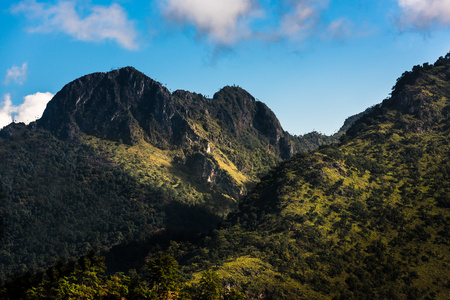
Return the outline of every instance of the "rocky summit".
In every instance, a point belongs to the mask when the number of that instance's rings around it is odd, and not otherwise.
[[[193,122],[204,119],[204,123],[219,121],[225,134],[241,139],[254,135],[266,138],[269,144],[273,146],[275,154],[288,159],[299,147],[289,134],[283,130],[274,113],[264,104],[258,101],[243,89],[236,87],[225,87],[209,99],[201,95],[179,90],[172,94],[163,86],[130,66],[106,73],[96,73],[84,76],[66,85],[50,102],[41,119],[37,121],[37,125],[52,132],[57,136],[64,139],[74,139],[80,132],[102,138],[132,144],[143,139],[160,148],[173,148],[194,141],[202,143],[202,138],[196,131]]]

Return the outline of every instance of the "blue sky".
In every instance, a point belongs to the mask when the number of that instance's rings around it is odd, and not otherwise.
[[[29,122],[40,116],[47,102],[67,83],[88,73],[109,71],[119,67],[132,66],[165,85],[169,90],[184,89],[210,96],[226,85],[239,85],[270,107],[276,114],[285,130],[298,135],[314,130],[328,134],[334,133],[348,116],[358,113],[388,97],[397,77],[415,65],[434,61],[450,51],[450,0],[278,0],[175,0],[135,1],[129,0],[105,1],[83,0],[48,1],[33,0],[17,1],[1,0],[0,8],[0,128],[13,120]]]

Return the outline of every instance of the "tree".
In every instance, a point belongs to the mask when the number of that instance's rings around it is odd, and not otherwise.
[[[224,300],[243,300],[247,299],[245,295],[245,294],[242,293],[233,288],[225,292],[224,296]]]
[[[171,256],[167,254],[162,254],[162,255],[154,259],[149,263],[148,268],[148,274],[147,278],[151,287],[156,292],[160,299],[168,299],[170,294],[175,293],[179,290],[181,275],[180,277],[179,266],[176,260]]]
[[[221,280],[217,273],[209,269],[204,271],[201,278],[198,286],[197,295],[196,299],[203,300],[219,300],[221,296],[222,291]]]

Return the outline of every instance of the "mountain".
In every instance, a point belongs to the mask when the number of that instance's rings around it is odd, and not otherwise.
[[[298,154],[275,167],[239,202],[239,210],[230,214],[228,219],[201,241],[194,245],[171,243],[165,251],[172,254],[182,265],[182,272],[191,276],[192,283],[198,282],[202,270],[213,269],[221,278],[224,286],[242,291],[251,299],[447,299],[450,292],[450,249],[449,244],[450,210],[450,53],[431,64],[416,66],[398,79],[389,98],[371,108],[356,120],[342,137],[340,143],[322,147],[316,151]]]
[[[67,140],[79,138],[81,134],[132,145],[144,141],[162,150],[171,150],[182,149],[178,158],[183,164],[194,165],[203,165],[202,176],[214,181],[216,177],[221,186],[230,192],[233,187],[235,195],[243,192],[246,183],[254,181],[271,166],[283,159],[291,157],[293,153],[303,150],[300,140],[293,137],[283,130],[274,113],[264,104],[256,100],[243,89],[236,87],[226,87],[216,93],[212,99],[190,92],[178,90],[172,94],[163,86],[131,67],[104,73],[94,73],[78,79],[65,86],[49,104],[41,119],[37,121],[37,127],[49,130],[59,138]],[[214,174],[214,170],[220,170],[221,163],[247,177],[242,180],[235,178],[229,178],[223,173]],[[207,158],[205,154],[210,154],[211,158]]]
[[[51,108],[38,123],[28,127],[15,123],[2,131],[0,194],[8,206],[3,206],[2,243],[1,259],[26,270],[28,261],[18,260],[28,256],[36,261],[38,249],[61,244],[34,230],[49,222],[55,231],[62,231],[70,256],[73,246],[88,250],[87,240],[102,246],[123,245],[125,240],[136,247],[110,251],[114,260],[127,251],[133,255],[144,244],[135,241],[138,231],[150,245],[148,257],[141,261],[142,270],[105,275],[99,259],[89,255],[67,265],[59,264],[37,277],[24,276],[0,289],[0,295],[14,295],[14,287],[29,298],[45,295],[96,295],[100,298],[117,297],[140,298],[232,299],[447,299],[450,292],[450,250],[449,246],[450,218],[450,140],[450,53],[431,64],[416,66],[398,79],[389,98],[360,114],[350,118],[333,138],[339,138],[341,142],[322,146],[318,150],[298,153],[274,166],[239,202],[239,209],[231,212],[217,228],[200,237],[179,234],[199,222],[204,223],[193,231],[199,232],[217,221],[218,208],[227,211],[223,201],[232,197],[207,177],[208,189],[200,189],[197,174],[205,164],[191,164],[193,157],[207,157],[238,183],[263,173],[265,158],[272,157],[277,161],[291,153],[325,141],[327,137],[314,133],[299,137],[291,137],[282,131],[272,113],[240,88],[227,86],[211,99],[184,91],[167,94],[167,109],[169,118],[153,116],[151,122],[140,120],[140,102],[115,96],[102,101],[117,101],[116,107],[127,116],[99,111],[100,115],[113,123],[117,117],[121,126],[93,122],[89,126],[75,118],[77,111],[97,107],[102,103],[76,106],[88,102],[74,96],[64,109],[72,112],[51,127],[48,120],[57,120],[58,109],[50,119]],[[20,239],[30,240],[30,232],[37,236],[29,255],[15,255]],[[125,128],[121,140],[104,140],[112,128]],[[145,130],[150,126],[167,129],[156,138]],[[214,193],[216,186],[225,198],[218,202]],[[177,234],[157,236],[168,227]],[[174,128],[182,128],[184,139],[175,133]],[[121,70],[105,74],[114,78]],[[258,147],[258,141],[264,141],[264,150]],[[65,257],[54,250],[49,255]],[[66,189],[55,188],[55,182]],[[37,187],[40,193],[29,192]],[[204,190],[200,202],[197,196]]]
[[[295,137],[284,131],[274,113],[264,104],[239,87],[226,86],[211,98],[181,90],[171,93],[163,86],[130,66],[106,73],[94,73],[77,79],[63,87],[49,103],[41,119],[27,126],[23,124],[11,124],[0,131],[0,192],[1,202],[0,279],[45,268],[57,262],[79,257],[92,250],[107,250],[114,246],[144,240],[167,231],[182,237],[213,229],[228,213],[236,209],[240,198],[274,165],[300,151],[305,151],[319,146],[315,142],[302,137]]]
[[[174,299],[447,299],[450,292],[450,251],[449,242],[450,222],[450,140],[450,53],[431,64],[416,66],[398,79],[389,98],[359,115],[350,118],[340,134],[340,143],[321,146],[318,150],[299,153],[273,167],[239,202],[239,209],[233,212],[215,229],[200,237],[160,236],[150,240],[150,250],[146,259],[141,261],[141,270],[106,275],[100,259],[91,255],[65,265],[60,264],[35,277],[25,276],[0,289],[0,295],[14,295],[15,290],[29,298],[63,294],[68,296],[95,295],[99,298],[122,297],[129,299]],[[80,134],[82,145],[96,149],[97,157],[83,157],[85,149],[80,146],[75,153],[69,156],[69,161],[84,161],[85,175],[93,164],[103,163],[101,153],[110,153],[108,162],[124,162],[128,150],[136,156],[143,142],[130,145],[106,141]],[[250,112],[241,112],[246,120],[229,120],[224,112],[204,111],[198,115],[212,118],[202,126],[204,136],[211,132],[210,125],[235,142],[247,133],[240,127],[251,128],[249,120],[257,115],[250,105]],[[45,152],[59,163],[61,158],[51,153],[70,153],[64,141],[55,138],[48,131],[30,130],[21,125],[12,125],[1,133],[15,143],[7,144],[18,155],[25,153],[23,137],[38,139],[38,135],[53,137],[58,144]],[[94,179],[110,182],[118,168],[112,168],[106,175],[85,176],[96,186]],[[133,196],[145,192],[133,172],[129,172],[127,187],[137,183]],[[149,208],[153,219],[165,205],[177,200],[165,200]],[[213,98],[220,102],[222,93],[231,101],[220,108],[232,110],[233,102],[227,88]],[[278,133],[276,129],[263,129],[275,150]],[[127,250],[133,255],[141,249],[126,248],[122,252],[113,250],[108,254],[118,261]],[[320,134],[312,133],[307,137],[293,138],[304,141],[324,141]],[[207,212],[190,210],[185,216],[193,216],[196,221]],[[141,205],[147,202],[124,195],[123,200]],[[8,241],[8,223],[4,221],[2,241]],[[21,155],[22,168],[29,167],[31,159]],[[12,189],[3,189],[0,195],[9,197]],[[19,206],[26,206],[21,197],[14,197]],[[145,153],[163,155],[156,148]],[[137,267],[128,263],[121,272]],[[161,233],[161,221],[152,227]],[[198,126],[199,119],[189,117]],[[102,199],[104,207],[110,196]],[[130,243],[138,248],[143,244]],[[133,157],[141,160],[145,155]],[[244,92],[233,87],[234,92]],[[123,203],[116,206],[123,210]]]

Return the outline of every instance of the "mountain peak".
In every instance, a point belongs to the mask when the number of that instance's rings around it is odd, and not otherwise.
[[[120,77],[120,78],[124,79],[128,79],[130,81],[134,80],[138,80],[140,78],[144,78],[156,82],[143,73],[131,66],[126,66],[128,67],[119,68],[105,73],[107,77],[111,79]]]
[[[153,130],[157,127],[168,127],[169,118],[173,113],[173,109],[168,104],[171,98],[170,92],[163,86],[132,67],[128,67],[104,73],[95,73],[84,76],[69,83],[51,100],[41,119],[37,122],[39,126],[51,131],[61,138],[74,138],[81,132],[103,138],[131,143],[144,137],[154,140],[167,140],[167,136],[155,136],[159,135],[170,135],[172,131],[162,130]]]
[[[430,64],[426,63],[421,66],[415,66],[412,70],[403,73],[394,86],[390,97],[386,99],[380,104],[376,106],[358,120],[347,132],[347,137],[361,137],[365,135],[364,133],[378,127],[383,124],[384,127],[388,126],[393,130],[419,133],[434,130],[448,130],[448,120],[450,108],[449,98],[450,92],[450,53],[444,57],[440,57],[435,64]]]
[[[245,131],[254,131],[255,133],[268,139],[268,142],[275,147],[280,156],[285,159],[291,157],[293,153],[299,150],[298,141],[293,139],[288,133],[284,131],[277,117],[270,108],[262,102],[257,100],[249,93],[244,89],[238,86],[225,86],[213,96],[213,102],[217,112],[217,118],[226,124],[232,132],[239,136],[245,137]]]

